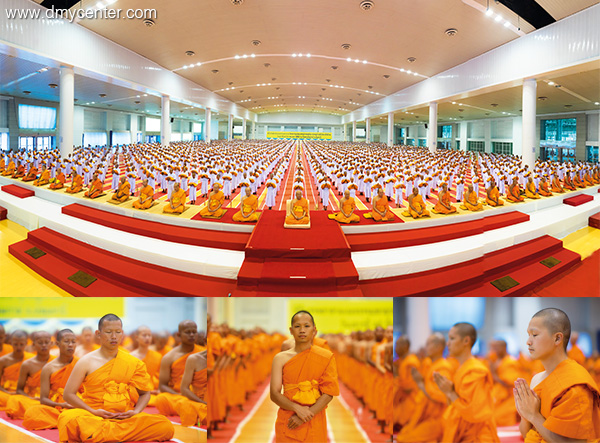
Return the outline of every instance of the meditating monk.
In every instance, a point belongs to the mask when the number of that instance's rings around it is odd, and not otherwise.
[[[226,210],[222,208],[225,200],[224,193],[220,189],[220,183],[214,182],[212,191],[208,194],[208,201],[205,208],[200,211],[200,215],[205,218],[220,218],[225,214]]]
[[[285,223],[288,224],[308,224],[310,220],[308,213],[309,206],[308,205],[308,200],[302,196],[302,190],[297,188],[295,195],[296,196],[291,202],[291,208],[290,215],[286,216]]]
[[[6,168],[6,163],[4,159],[4,155],[0,155],[0,175],[4,173]]]
[[[16,167],[16,165],[13,159],[11,158],[8,165],[2,174],[2,176],[11,176],[15,173]]]
[[[258,200],[256,196],[252,192],[250,187],[245,187],[245,195],[241,198],[240,209],[237,213],[233,215],[233,221],[240,222],[253,222],[257,221],[259,216],[256,212],[258,208]]]
[[[328,438],[325,409],[334,396],[339,395],[338,379],[335,359],[331,351],[312,345],[313,338],[318,334],[312,315],[306,311],[300,311],[292,316],[290,332],[294,339],[294,348],[278,353],[273,360],[270,387],[270,398],[279,408],[275,425],[275,442],[326,442]]]
[[[518,378],[523,377],[523,372],[520,364],[515,358],[508,354],[506,341],[502,340],[494,340],[491,344],[491,349],[495,352],[497,359],[490,366],[491,373],[494,380],[494,384],[492,393],[494,401],[494,416],[497,426],[512,426],[518,423],[517,417],[518,417],[513,396],[514,383]]]
[[[19,165],[11,177],[16,179],[19,178],[23,178],[25,175],[25,165],[23,161],[21,161]]]
[[[111,200],[122,202],[124,202],[129,199],[130,193],[130,184],[125,177],[121,177],[117,192],[112,195]]]
[[[396,341],[395,351],[398,358],[394,363],[394,382],[393,415],[394,423],[402,428],[409,422],[412,413],[416,405],[416,401],[419,390],[412,374],[414,369],[419,371],[421,365],[417,356],[410,352],[410,341],[407,336],[400,336]]]
[[[354,198],[350,196],[350,190],[347,189],[344,193],[343,197],[340,201],[340,212],[336,213],[333,217],[337,222],[346,224],[351,223],[356,223],[360,222],[360,216],[354,213],[356,208],[356,204]]]
[[[426,206],[419,192],[419,189],[415,186],[412,193],[408,198],[408,205],[409,203],[408,211],[411,217],[415,218],[415,219],[423,217],[430,216],[429,210],[425,210]]]
[[[66,192],[72,194],[81,192],[83,188],[83,177],[76,172],[76,168],[73,167],[71,177],[72,175],[72,182],[69,188],[66,189]]]
[[[553,195],[549,188],[549,183],[544,176],[543,178],[542,176],[539,186],[539,194],[546,197],[551,196]]]
[[[83,327],[80,337],[80,344],[76,347],[75,354],[76,358],[80,358],[89,353],[97,349],[99,349],[99,345],[95,343],[95,337],[94,332],[91,327]]]
[[[91,185],[90,186],[88,190],[84,193],[84,197],[85,196],[92,199],[97,198],[102,195],[103,191],[103,183],[99,180],[97,171],[95,172],[92,177]]]
[[[160,393],[156,399],[155,405],[161,414],[168,415],[178,415],[177,408],[177,404],[185,399],[181,394],[181,384],[186,362],[190,355],[202,351],[195,343],[197,332],[197,324],[189,319],[179,324],[177,335],[180,339],[182,343],[175,347],[162,358],[160,367],[159,386]]]
[[[207,405],[206,401],[207,379],[207,351],[203,351],[192,355],[187,359],[183,376],[181,383],[181,392],[185,399],[178,404],[178,412],[183,426],[198,426],[207,424]]]
[[[22,420],[27,409],[32,406],[39,404],[40,386],[40,378],[42,369],[45,364],[56,357],[50,355],[52,340],[50,334],[44,331],[40,331],[32,334],[33,348],[35,352],[35,356],[23,362],[20,368],[16,394],[10,397],[7,402],[6,409],[7,415],[13,419],[18,420]]]
[[[34,180],[33,185],[36,186],[40,186],[48,184],[50,181],[50,171],[46,168],[45,164],[43,165],[42,166],[42,170],[40,174],[40,177]]]
[[[434,373],[434,380],[442,392],[446,395],[449,405],[443,417],[444,431],[442,441],[458,443],[467,442],[500,442],[494,420],[492,391],[493,387],[493,380],[489,369],[479,360],[472,356],[471,350],[477,339],[477,334],[474,326],[468,323],[457,323],[450,330],[448,334],[448,348],[449,356],[455,358],[460,365],[451,379],[439,373]]]
[[[372,202],[372,209],[371,213],[373,220],[378,221],[390,221],[395,219],[395,216],[390,209],[388,199],[384,192],[384,188],[380,187],[377,192]]]
[[[499,198],[499,191],[496,185],[494,180],[492,179],[489,186],[486,190],[487,195],[486,202],[488,205],[495,207],[504,205],[504,201]]]
[[[564,176],[564,188],[567,190],[574,191],[576,190],[576,186],[571,178],[571,175],[570,171],[567,171]]]
[[[533,376],[530,387],[523,378],[517,380],[513,391],[517,410],[521,417],[520,431],[526,442],[583,441],[597,441],[600,435],[600,393],[597,385],[587,370],[575,361],[568,358],[566,350],[571,332],[571,326],[568,316],[561,310],[554,308],[547,308],[538,312],[532,317],[527,330],[528,336],[527,345],[532,358],[541,361],[545,370]]]
[[[75,408],[61,411],[58,421],[59,437],[61,442],[113,442],[136,441],[167,441],[173,437],[174,429],[170,421],[162,415],[142,413],[150,398],[150,392],[153,388],[151,379],[146,370],[144,363],[118,348],[124,336],[121,319],[113,314],[107,314],[100,319],[96,333],[102,347],[81,358],[75,365],[64,390],[64,400]],[[84,389],[81,399],[77,394],[82,385]]]
[[[151,349],[150,348],[153,338],[151,330],[145,326],[141,326],[134,332],[134,338],[137,348],[131,351],[131,355],[139,359],[145,363],[147,371],[151,378],[153,385],[153,389],[151,392],[151,398],[149,402],[149,406],[155,406],[156,396],[160,393],[159,388],[159,377],[161,360],[163,356],[158,352]]]
[[[66,181],[66,178],[64,172],[60,169],[54,180],[50,183],[49,188],[54,190],[63,188]]]
[[[460,207],[461,209],[476,212],[474,211],[479,211],[483,209],[483,204],[479,200],[478,195],[474,191],[473,186],[470,184],[466,193],[463,204]]]
[[[567,356],[571,359],[575,361],[585,367],[586,359],[585,355],[581,349],[577,344],[579,336],[579,333],[573,331],[570,338],[571,345],[571,349],[567,352]]]
[[[521,194],[520,186],[518,182],[518,178],[519,177],[515,176],[510,186],[509,187],[507,195],[507,199],[513,202],[523,202],[524,198]]]
[[[9,354],[13,352],[13,347],[9,344],[5,343],[6,337],[6,333],[3,325],[1,323],[0,326],[0,357]]]
[[[4,356],[0,357],[0,410],[5,410],[9,398],[16,393],[20,369],[23,362],[35,355],[24,351],[27,344],[27,332],[18,329],[11,334],[11,340],[12,352]]]
[[[557,173],[555,173],[553,177],[551,191],[554,193],[563,193],[565,192],[559,178]]]
[[[434,210],[436,213],[445,214],[455,213],[458,210],[453,206],[450,201],[450,195],[448,192],[446,182],[441,185],[442,189],[438,196],[438,203],[435,205]]]
[[[133,207],[137,209],[147,209],[153,206],[154,199],[153,201],[154,193],[154,189],[148,185],[148,180],[144,179],[142,182],[142,186],[139,192],[139,199],[133,202]]]
[[[57,333],[56,339],[59,352],[59,356],[45,365],[42,369],[40,377],[40,403],[29,407],[24,414],[23,427],[30,430],[55,429],[58,425],[58,418],[62,409],[70,409],[74,407],[63,400],[63,394],[67,381],[78,359],[74,355],[76,347],[76,335],[69,329],[63,329]]]
[[[590,173],[589,169],[587,170],[586,170],[583,178],[583,182],[584,186],[594,186],[594,181]]]
[[[37,178],[38,169],[35,167],[33,162],[32,161],[29,165],[28,171],[22,179],[22,181],[27,182],[36,180]]]
[[[185,205],[186,199],[186,193],[180,187],[179,183],[175,182],[173,186],[173,191],[170,199],[168,204],[164,206],[163,211],[164,213],[168,213],[179,214],[183,213],[186,207]]]
[[[585,188],[586,186],[583,180],[581,178],[580,180],[579,171],[575,171],[573,178],[573,184],[578,188]]]
[[[535,183],[533,181],[533,177],[529,176],[527,184],[525,190],[525,194],[527,198],[536,199],[537,199],[541,198],[536,189]]]

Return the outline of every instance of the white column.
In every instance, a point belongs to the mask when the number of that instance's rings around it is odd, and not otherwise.
[[[242,123],[242,140],[246,140],[246,120],[247,119],[243,118]]]
[[[256,124],[253,120],[251,123],[251,139],[256,139]]]
[[[354,121],[352,123],[352,141],[355,142],[356,142],[356,129],[357,123],[358,122]]]
[[[523,83],[522,120],[522,157],[523,165],[528,165],[531,171],[535,163],[536,153],[536,102],[537,84],[536,79],[525,79]]]
[[[392,146],[394,141],[394,114],[395,113],[392,112],[388,113],[388,119],[387,138],[387,142],[388,146]]]
[[[435,152],[437,148],[437,108],[438,110],[437,102],[431,102],[429,105],[429,119],[427,135],[427,145],[430,151],[431,152]]]
[[[429,321],[429,313],[428,298],[424,297],[410,297],[406,299],[407,301],[407,310],[408,326],[406,329],[407,334],[411,341],[411,349],[416,350],[424,346],[431,332]]]
[[[162,95],[161,100],[161,112],[162,110],[161,119],[161,146],[168,147],[171,139],[171,134],[170,111],[170,98],[166,95]]]
[[[366,126],[366,143],[370,143],[371,133],[371,122],[369,117],[368,116],[365,120]]]
[[[468,149],[468,123],[466,122],[461,122],[460,125],[460,133],[459,137],[460,145],[460,150],[463,151],[467,151]]]
[[[73,132],[74,110],[74,72],[72,67],[60,66],[59,95],[60,104],[59,109],[59,148],[61,157],[65,158],[73,152]]]
[[[211,110],[210,108],[206,108],[205,115],[205,119],[204,138],[205,142],[210,143],[211,139]]]
[[[228,127],[227,136],[227,140],[232,140],[233,138],[233,114],[229,114],[228,121]]]

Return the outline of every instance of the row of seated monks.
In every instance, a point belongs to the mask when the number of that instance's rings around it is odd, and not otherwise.
[[[96,332],[86,327],[78,338],[69,328],[57,331],[54,337],[46,331],[38,331],[29,335],[21,330],[12,331],[7,341],[4,328],[0,325],[0,409],[13,419],[23,421],[23,428],[31,430],[58,429],[61,442],[168,441],[174,436],[174,428],[168,416],[179,416],[183,426],[206,426],[207,407],[206,402],[207,377],[205,336],[197,331],[194,321],[184,321],[179,324],[178,331],[171,337],[165,333],[152,334],[149,328],[141,326],[126,338],[121,319],[112,313],[101,317]],[[145,406],[155,406],[160,414],[144,413]]]
[[[536,313],[529,323],[527,344],[530,356],[520,353],[518,360],[507,353],[507,343],[502,340],[492,340],[489,355],[481,358],[473,355],[471,349],[477,339],[477,332],[470,323],[457,323],[449,330],[447,338],[440,333],[433,333],[427,339],[425,347],[415,354],[410,353],[410,340],[406,335],[397,338],[395,350],[398,357],[394,362],[394,428],[398,442],[500,442],[499,431],[504,427],[518,425],[521,436],[527,442],[574,441],[596,441],[600,436],[600,393],[598,389],[600,378],[600,360],[596,352],[594,358],[587,359],[577,344],[578,333],[571,333],[570,322],[566,314],[559,309],[547,308]],[[566,352],[570,336],[572,348]]]

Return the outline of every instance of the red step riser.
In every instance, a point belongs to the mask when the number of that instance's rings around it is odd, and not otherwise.
[[[496,266],[486,269],[483,277],[487,280],[491,279],[493,280],[495,276],[498,276],[518,267],[523,266],[532,262],[540,261],[551,256],[555,253],[563,251],[562,242],[559,243],[554,245],[550,245],[533,253],[508,262],[504,262],[504,264],[500,266]]]

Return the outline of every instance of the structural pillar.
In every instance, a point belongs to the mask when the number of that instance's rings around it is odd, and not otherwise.
[[[406,332],[411,339],[411,348],[416,349],[425,346],[426,340],[432,332],[429,321],[429,299],[425,297],[407,297],[407,310],[408,326]]]
[[[429,119],[427,135],[427,145],[430,151],[431,152],[435,152],[437,148],[437,111],[438,107],[437,102],[431,102],[429,105]]]
[[[371,134],[370,130],[371,128],[371,122],[369,117],[368,116],[365,120],[366,126],[366,143],[370,143],[370,138]]]
[[[60,104],[59,111],[59,147],[61,158],[67,158],[69,154],[72,154],[73,150],[74,116],[74,72],[72,67],[60,66],[59,95]]]
[[[522,159],[523,165],[529,165],[529,170],[533,170],[536,154],[536,104],[537,84],[536,79],[525,79],[523,83],[522,104]]]
[[[388,119],[387,138],[387,142],[388,146],[392,146],[394,143],[394,114],[395,113],[392,112],[388,113]]]
[[[161,119],[161,146],[168,147],[171,140],[171,133],[170,110],[170,98],[166,95],[162,95],[161,100],[161,112],[162,110]]]
[[[228,121],[228,127],[227,136],[227,140],[232,140],[233,138],[233,114],[229,114]]]
[[[356,142],[356,129],[357,123],[358,122],[354,121],[352,123],[352,142]]]
[[[246,124],[246,120],[247,119],[243,118],[242,123],[242,140],[246,140],[246,131],[247,127]]]
[[[211,139],[211,109],[207,107],[205,113],[205,120],[204,141],[208,143],[210,143]]]

